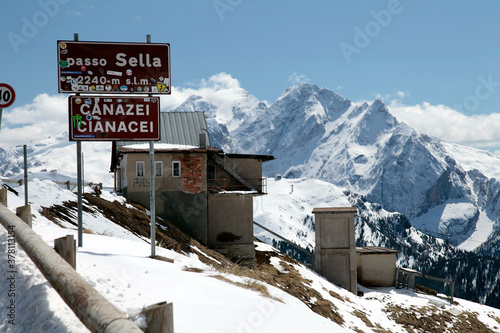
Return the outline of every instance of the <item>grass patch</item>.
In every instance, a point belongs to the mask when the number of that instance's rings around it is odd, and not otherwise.
[[[184,266],[183,271],[193,272],[198,273],[204,272],[204,270],[199,268],[191,267]]]
[[[441,333],[445,332],[456,333],[495,333],[477,318],[477,314],[470,312],[463,312],[456,317],[447,311],[441,311],[437,308],[428,306],[415,308],[401,308],[393,305],[389,305],[384,310],[389,314],[387,315],[398,324],[403,326],[409,333]]]
[[[270,295],[266,286],[256,281],[251,279],[247,279],[245,283],[233,281],[223,276],[218,274],[219,275],[212,275],[211,277],[215,278],[222,281],[235,285],[242,288],[248,289],[254,291],[258,293],[262,296],[283,303],[283,301],[277,298]]]

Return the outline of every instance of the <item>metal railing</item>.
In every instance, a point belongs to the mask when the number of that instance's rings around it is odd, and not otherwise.
[[[243,178],[239,180],[240,184],[230,184],[230,180],[226,179],[208,179],[208,186],[209,192],[216,193],[220,192],[243,191],[248,191],[261,194],[267,194],[267,178],[263,177],[264,178]]]
[[[427,275],[415,270],[401,267],[398,267],[396,271],[395,286],[397,288],[404,288],[416,290],[417,285],[414,278],[419,277],[432,280],[437,281],[450,285],[451,290],[449,300],[452,305],[454,301],[454,295],[455,281],[440,278]]]
[[[73,186],[73,190],[77,185],[77,181],[59,181],[47,179],[59,185],[66,185],[66,186],[68,190],[72,190],[71,186]],[[0,181],[4,183],[19,184],[21,187],[24,183],[24,179],[10,179],[0,178]],[[87,182],[83,182],[83,186],[90,186],[88,187],[98,186],[101,190],[103,187],[102,183]]]

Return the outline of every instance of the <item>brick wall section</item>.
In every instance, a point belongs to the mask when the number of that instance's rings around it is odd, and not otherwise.
[[[190,157],[186,156],[181,161],[181,178],[182,178],[185,190],[190,193],[198,193],[203,191],[203,159],[200,157]]]

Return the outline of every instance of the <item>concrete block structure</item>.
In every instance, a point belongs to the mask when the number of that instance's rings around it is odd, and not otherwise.
[[[343,207],[339,208],[314,208],[313,212],[315,216],[315,228],[316,244],[313,269],[331,282],[340,286],[346,289],[357,295],[357,274],[354,220],[357,208],[353,207]]]
[[[395,285],[396,271],[396,257],[399,251],[380,247],[360,247],[356,249],[357,257],[357,280],[361,285],[369,287],[389,287]]]

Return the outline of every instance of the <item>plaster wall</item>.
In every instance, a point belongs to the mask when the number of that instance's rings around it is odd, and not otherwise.
[[[396,265],[396,253],[370,254],[361,254],[357,253],[357,270],[359,283],[366,286],[375,286],[386,287],[395,285]]]
[[[209,242],[212,247],[222,253],[232,255],[249,258],[255,258],[255,249],[253,241],[253,197],[249,195],[222,193],[224,194],[209,194],[209,208],[208,212],[209,216]]]

